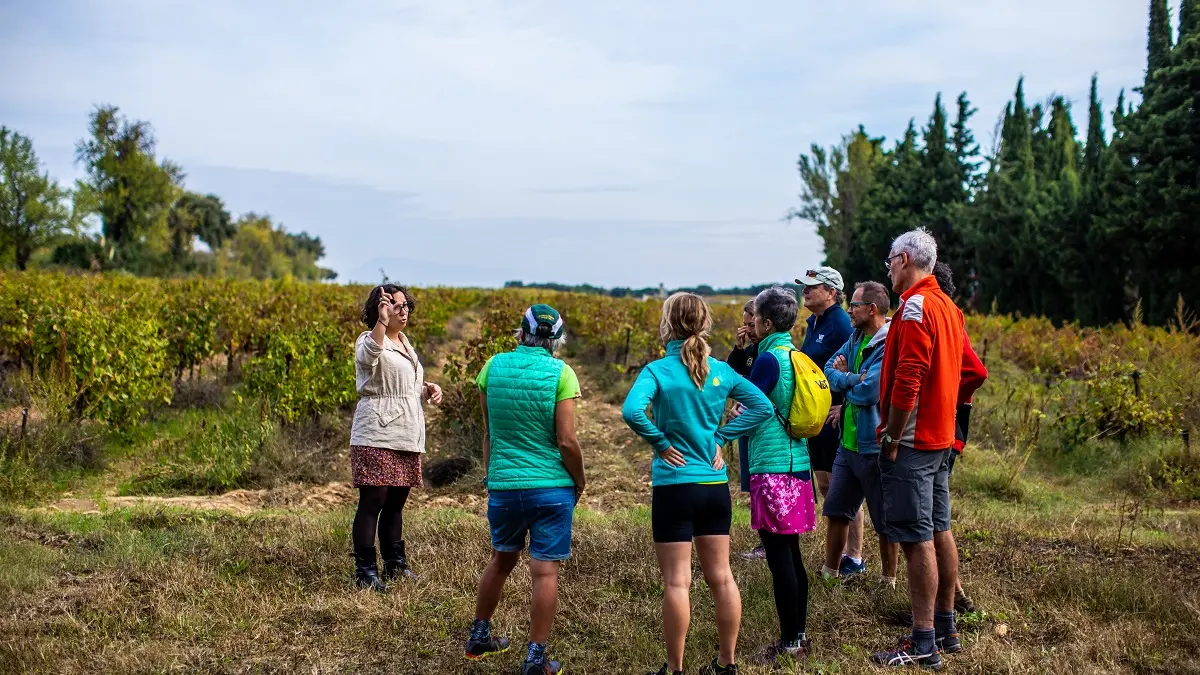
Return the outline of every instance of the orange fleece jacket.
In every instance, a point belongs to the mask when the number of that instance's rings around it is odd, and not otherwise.
[[[933,276],[926,276],[901,295],[901,302],[894,315],[885,350],[881,372],[881,433],[886,423],[890,407],[913,412],[900,437],[901,443],[919,450],[933,451],[951,448],[955,439],[955,420],[964,346],[964,315],[939,288]]]

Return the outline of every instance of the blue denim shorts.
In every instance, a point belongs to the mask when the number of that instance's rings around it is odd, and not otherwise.
[[[569,558],[571,550],[573,515],[576,502],[576,489],[564,487],[516,490],[491,490],[488,497],[488,518],[493,549],[502,552],[517,552],[524,549],[528,532],[530,553],[533,559],[544,561],[557,561]]]

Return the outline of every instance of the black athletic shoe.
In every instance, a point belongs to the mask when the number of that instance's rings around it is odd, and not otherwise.
[[[955,611],[960,614],[964,614],[976,612],[977,609],[972,600],[964,594],[960,594],[956,593],[955,597],[954,606]]]
[[[485,640],[476,640],[468,639],[465,648],[465,658],[472,660],[476,660],[481,659],[492,654],[497,654],[507,652],[510,647],[510,640],[505,637],[498,637],[492,636]]]
[[[542,664],[537,664],[526,662],[522,664],[522,675],[560,675],[563,671],[561,664],[556,661],[545,660]]]
[[[710,664],[702,667],[699,671],[700,675],[738,675],[738,668],[737,664],[732,664],[723,667],[719,665],[717,658],[714,658]]]
[[[944,654],[953,654],[962,652],[964,648],[961,639],[961,635],[956,632],[945,637],[936,639],[936,644],[939,651]]]
[[[875,664],[886,667],[902,667],[914,665],[934,670],[940,670],[944,665],[936,645],[931,653],[921,653],[916,650],[915,645],[910,636],[904,636],[900,641],[897,647],[892,650],[872,653],[871,659]]]
[[[684,671],[669,671],[668,666],[665,662],[662,667],[658,671],[652,672],[647,673],[646,675],[684,675]]]

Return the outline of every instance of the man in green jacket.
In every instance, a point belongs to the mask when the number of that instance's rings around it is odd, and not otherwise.
[[[584,466],[574,424],[575,401],[581,396],[578,379],[571,368],[553,355],[565,342],[563,319],[555,309],[539,303],[526,310],[516,336],[519,345],[514,351],[497,355],[488,361],[477,378],[484,421],[483,458],[487,470],[488,516],[494,552],[479,584],[475,617],[464,654],[472,660],[509,649],[509,639],[491,635],[491,618],[500,599],[504,583],[518,561],[528,534],[533,587],[530,635],[521,675],[554,675],[561,670],[560,664],[546,657],[546,644],[556,609],[559,564],[570,556],[574,507],[585,486]]]

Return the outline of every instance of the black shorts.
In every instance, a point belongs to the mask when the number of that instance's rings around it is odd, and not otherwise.
[[[654,487],[652,491],[652,521],[653,539],[655,543],[668,543],[691,542],[695,536],[728,536],[730,532],[732,508],[728,483],[716,484],[679,484]]]
[[[816,471],[832,472],[834,463],[840,443],[839,433],[834,424],[827,424],[818,435],[807,439],[811,468]]]

